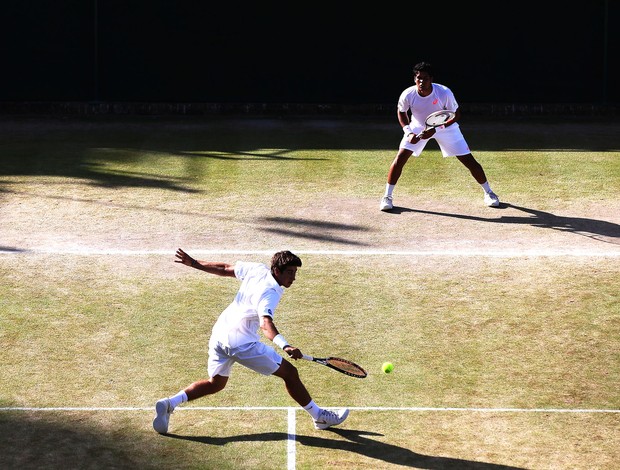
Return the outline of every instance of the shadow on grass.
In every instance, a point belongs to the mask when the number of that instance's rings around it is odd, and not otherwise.
[[[154,463],[159,459],[148,455],[148,450],[141,454],[137,454],[122,444],[124,438],[114,435],[114,431],[103,431],[93,426],[83,419],[64,419],[46,414],[32,414],[25,412],[14,412],[0,411],[0,469],[62,469],[111,468],[120,469],[124,468],[147,469],[162,468]]]
[[[0,164],[0,176],[52,176],[81,179],[93,185],[109,188],[129,187],[162,189],[180,192],[197,192],[189,187],[200,171],[195,164],[211,160],[250,161],[268,161],[307,160],[288,154],[298,148],[303,138],[291,138],[291,132],[284,134],[280,130],[254,128],[250,122],[220,123],[212,121],[198,125],[182,121],[132,120],[128,121],[90,118],[61,121],[44,118],[32,120],[0,121],[0,142],[2,157]],[[157,168],[140,172],[120,170],[118,165],[136,163],[142,165],[150,159],[154,162],[163,155],[183,160],[187,176],[180,178],[166,175]]]
[[[4,246],[0,246],[0,252],[9,253],[22,253],[28,251],[20,248],[14,247]]]
[[[138,187],[168,189],[172,191],[189,192],[189,182],[196,178],[194,163],[211,159],[263,161],[307,160],[290,154],[300,150],[349,149],[391,154],[396,151],[401,132],[394,119],[363,120],[294,118],[290,119],[194,119],[115,118],[91,116],[80,119],[0,119],[0,146],[2,150],[0,176],[56,176],[81,178],[105,187]],[[617,125],[612,122],[569,122],[565,120],[542,125],[533,119],[485,122],[465,119],[466,135],[475,138],[474,151],[530,150],[601,151],[618,151],[620,144],[617,135]],[[181,179],[154,174],[108,171],[106,163],[123,163],[150,158],[159,154],[187,160],[187,176]]]
[[[109,188],[142,188],[165,189],[173,191],[192,193],[197,191],[185,186],[181,179],[133,172],[109,172],[102,164],[89,161],[86,157],[82,157],[78,152],[70,155],[65,155],[61,158],[48,158],[41,156],[31,156],[14,161],[10,157],[5,159],[0,165],[0,176],[54,176],[76,178],[83,180],[94,186]]]
[[[344,224],[319,220],[282,217],[266,217],[261,219],[270,226],[260,229],[266,232],[298,238],[302,238],[326,242],[357,246],[368,246],[369,244],[348,239],[332,233],[337,232],[345,234],[349,232],[369,232],[369,228],[358,225]]]
[[[360,225],[344,224],[323,221],[323,220],[280,217],[266,217],[258,219],[259,223],[264,223],[269,225],[257,229],[265,232],[294,237],[354,246],[368,246],[369,244],[353,240],[339,235],[356,232],[368,232],[372,229]],[[62,194],[55,195],[40,195],[39,197],[52,200],[77,202],[76,201],[108,207],[163,213],[168,213],[176,215],[187,215],[198,217],[218,218],[225,221],[228,216],[221,216],[193,211],[186,211],[175,209],[168,209],[143,205],[121,203],[89,198],[79,198]],[[9,189],[4,189],[0,187],[0,193],[15,194],[30,196],[32,192]],[[20,252],[29,251],[14,247],[0,247],[0,252]]]
[[[411,212],[484,222],[506,224],[519,224],[572,233],[608,243],[620,244],[620,225],[609,221],[587,218],[558,216],[552,213],[502,202],[497,210],[512,208],[528,214],[527,216],[501,216],[497,218],[492,218],[450,213],[400,207],[395,207],[387,213],[396,214]],[[609,239],[600,239],[604,237]]]
[[[354,453],[390,464],[425,469],[447,469],[514,470],[519,468],[516,467],[445,457],[420,454],[405,448],[372,439],[372,436],[384,436],[381,434],[368,431],[357,430],[335,429],[331,428],[323,434],[327,436],[330,431],[346,439],[346,440],[300,435],[294,436],[294,440],[304,446],[326,449],[332,449]],[[183,436],[169,433],[165,436],[172,438],[197,442],[207,445],[221,446],[236,442],[246,442],[287,441],[289,437],[288,433],[274,432],[266,433],[246,434],[223,437],[195,436]]]
[[[170,434],[159,436],[149,429],[148,438],[136,434],[127,423],[119,422],[113,428],[109,425],[93,425],[94,419],[89,413],[55,416],[52,411],[43,413],[16,412],[2,411],[0,415],[0,468],[15,469],[121,468],[134,469],[179,468],[196,465],[191,454],[171,451],[171,446],[163,445],[160,437],[189,441],[211,446],[223,446],[239,442],[287,442],[290,435],[280,432],[272,432],[234,435],[225,437],[193,436]],[[298,435],[294,437],[298,445],[327,450],[331,449],[348,452],[390,464],[416,468],[439,469],[517,470],[517,467],[446,457],[420,454],[405,448],[373,439],[383,434],[362,430],[330,429],[317,436]],[[214,462],[203,462],[206,468],[213,468]],[[227,462],[220,462],[221,466],[228,468]],[[136,418],[130,417],[128,422],[134,423]],[[338,435],[338,439],[332,438],[331,433]]]

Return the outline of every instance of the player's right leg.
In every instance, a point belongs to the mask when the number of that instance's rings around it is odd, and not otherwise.
[[[380,202],[380,211],[388,211],[393,209],[393,199],[392,192],[402,173],[404,167],[410,157],[413,153],[413,150],[406,148],[400,148],[389,169],[388,174],[385,192]]]
[[[156,415],[153,421],[153,427],[158,433],[163,434],[168,432],[170,416],[176,407],[182,403],[193,400],[208,395],[216,393],[224,389],[228,380],[227,376],[216,375],[208,379],[196,381],[186,388],[175,395],[170,397],[158,400],[155,406]]]
[[[163,434],[168,432],[170,416],[176,407],[185,402],[218,392],[225,388],[231,368],[235,362],[233,358],[229,356],[225,348],[221,348],[216,342],[209,348],[208,371],[210,378],[197,381],[175,395],[158,400],[155,406],[156,415],[153,421],[153,427],[158,433]]]

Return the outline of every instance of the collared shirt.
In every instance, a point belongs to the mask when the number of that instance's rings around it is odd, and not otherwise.
[[[273,317],[275,310],[279,303],[284,290],[271,274],[269,267],[261,263],[246,262],[238,261],[234,268],[235,276],[242,281],[240,288],[233,301],[221,314],[213,327],[211,340],[217,341],[226,346],[233,348],[261,340],[258,332],[260,325],[260,317],[265,316]]]

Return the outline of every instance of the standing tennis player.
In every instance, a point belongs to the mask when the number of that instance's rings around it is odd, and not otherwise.
[[[278,354],[274,348],[261,342],[258,330],[295,360],[301,359],[303,355],[299,349],[288,344],[273,322],[274,312],[280,301],[284,288],[290,287],[296,278],[297,269],[302,265],[301,259],[289,251],[281,251],[273,255],[270,268],[261,263],[239,261],[233,265],[221,262],[197,261],[181,250],[177,249],[175,262],[215,275],[236,278],[242,282],[234,300],[220,315],[213,327],[209,342],[208,369],[209,378],[197,381],[175,395],[158,400],[155,407],[156,415],[152,424],[156,432],[163,434],[168,432],[170,413],[182,403],[222,391],[225,387],[234,364],[238,363],[262,375],[274,375],[283,379],[287,391],[291,397],[311,415],[316,429],[324,429],[342,423],[350,413],[348,409],[333,411],[321,408],[315,404],[301,380],[295,366]]]
[[[380,211],[390,211],[393,207],[393,190],[401,175],[404,166],[411,155],[418,157],[425,147],[430,138],[434,138],[437,142],[444,157],[455,156],[471,173],[484,190],[484,201],[487,206],[494,207],[499,207],[499,198],[491,189],[482,166],[475,160],[460,130],[457,122],[461,116],[458,105],[451,90],[445,86],[433,82],[433,66],[425,61],[414,66],[414,85],[404,90],[399,98],[397,110],[398,119],[404,133],[398,152],[389,169],[385,192],[380,203]],[[428,115],[439,110],[455,111],[455,117],[440,127],[426,130],[424,123]]]

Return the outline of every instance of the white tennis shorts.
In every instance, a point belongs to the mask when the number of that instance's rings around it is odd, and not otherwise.
[[[266,375],[272,375],[281,365],[283,358],[272,348],[260,342],[251,343],[235,348],[230,348],[218,342],[211,342],[209,346],[208,370],[209,378],[218,375],[229,377],[230,375],[232,366],[237,362],[244,366],[261,374]]]
[[[462,156],[471,153],[466,141],[457,125],[452,125],[442,129],[438,129],[431,139],[436,140],[442,153],[443,157]],[[399,147],[413,151],[413,156],[418,157],[421,153],[430,139],[421,139],[418,143],[412,144],[407,140],[407,136],[404,136]],[[413,129],[417,134],[424,129]]]

